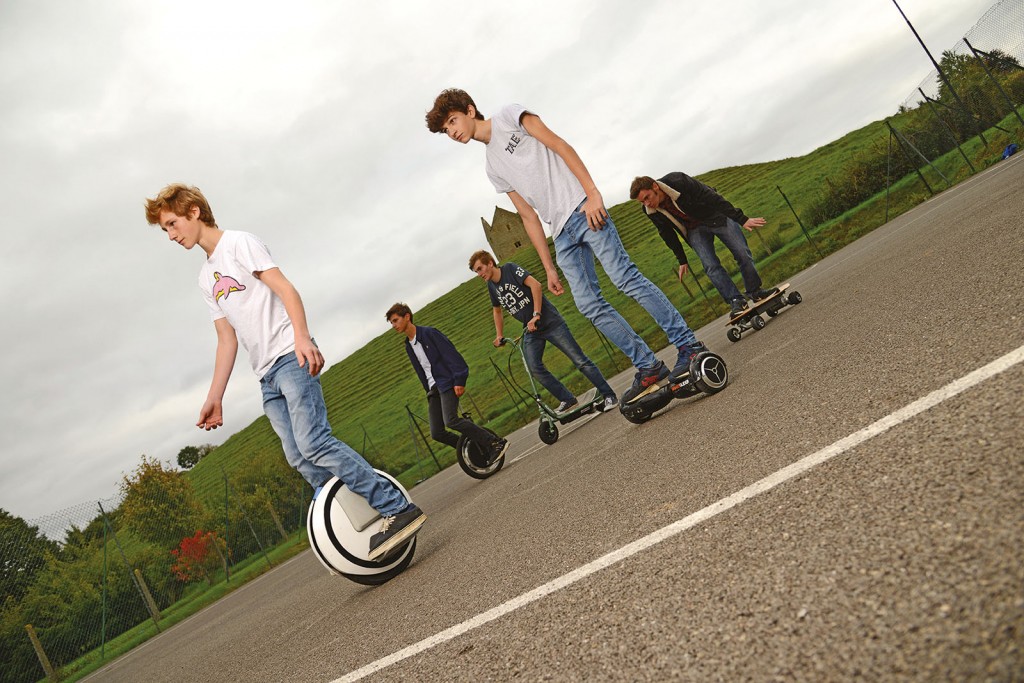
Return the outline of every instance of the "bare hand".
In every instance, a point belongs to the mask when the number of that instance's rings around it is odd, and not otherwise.
[[[223,424],[222,405],[220,401],[207,400],[201,410],[196,426],[207,431],[215,429]]]
[[[527,324],[527,330],[532,333],[537,331],[537,318],[531,318]]]
[[[296,340],[295,352],[299,367],[308,367],[309,374],[314,377],[318,375],[325,365],[324,357],[310,338],[303,340]]]
[[[762,217],[758,217],[756,218],[750,218],[744,223],[742,227],[748,231],[752,231],[756,228],[762,227],[766,224],[766,220]]]
[[[456,396],[457,397],[461,397],[465,392],[465,387],[463,386],[454,386],[453,389]]]
[[[547,272],[547,285],[550,292],[558,297],[564,293],[564,289],[561,283],[558,275],[556,271],[552,270]]]
[[[603,198],[596,188],[583,204],[583,212],[586,214],[589,228],[594,231],[600,230],[604,225],[607,219],[608,215],[603,203]]]
[[[688,264],[684,263],[679,265],[678,276],[680,282],[682,282],[684,277],[688,272]]]
[[[502,338],[501,334],[494,339],[492,343],[495,348],[499,348],[503,345]]]

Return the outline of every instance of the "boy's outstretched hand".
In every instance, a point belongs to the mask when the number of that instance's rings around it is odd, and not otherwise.
[[[324,358],[318,348],[310,339],[300,341],[297,339],[295,351],[299,367],[308,367],[309,375],[315,377],[320,373],[325,364]]]
[[[207,431],[215,429],[223,424],[222,405],[220,401],[208,400],[203,406],[196,426]]]

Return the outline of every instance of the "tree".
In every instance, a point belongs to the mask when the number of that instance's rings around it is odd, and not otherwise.
[[[59,549],[58,544],[39,532],[38,527],[30,525],[24,520],[0,508],[0,604],[7,595],[16,601],[22,598],[38,572],[44,567],[48,556],[57,556]]]
[[[186,446],[181,449],[177,457],[177,465],[183,469],[190,469],[196,465],[201,459],[205,457],[217,447],[211,444],[205,444],[200,446]]]
[[[199,447],[189,445],[182,448],[179,452],[177,458],[177,465],[183,469],[190,469],[198,463],[201,457]]]
[[[213,583],[212,574],[221,563],[221,557],[226,551],[226,544],[213,531],[207,532],[197,530],[194,535],[182,539],[178,547],[170,552],[176,559],[171,569],[175,576],[183,582],[192,582],[205,578],[211,586]]]
[[[141,463],[132,475],[124,477],[121,486],[124,497],[119,510],[124,525],[142,540],[167,548],[175,547],[181,538],[191,535],[198,526],[203,514],[203,509],[190,482],[180,471],[165,469],[157,459],[150,459],[143,455]]]

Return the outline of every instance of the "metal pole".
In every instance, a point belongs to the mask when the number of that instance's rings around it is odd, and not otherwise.
[[[423,440],[425,446],[435,463],[439,472],[443,470],[436,456],[433,451],[427,438],[423,433],[419,425],[416,421],[416,417],[406,404],[406,409],[409,417],[412,424]]]
[[[932,55],[918,33],[896,1],[897,0],[893,0],[893,3],[924,50],[940,77],[956,100],[968,115],[974,120],[975,118],[973,114],[960,97],[947,77],[939,64]],[[980,123],[975,120],[978,130],[978,134],[987,148],[988,143],[984,136]]]
[[[989,57],[987,53],[975,49],[965,36],[964,42],[981,64],[986,74],[999,91],[1022,126],[1024,126],[1024,120],[1018,110],[1001,85],[988,68],[986,61],[979,56],[979,53]]]
[[[897,135],[895,130],[887,120],[884,124],[889,128],[891,136],[895,136],[898,144],[905,157],[912,166],[917,174],[928,190],[933,197],[935,193],[924,177],[919,168],[913,161],[909,154],[903,146],[901,138]]]
[[[934,116],[940,123],[948,133],[960,153],[971,169],[972,174],[977,172],[970,160],[964,152],[953,131],[945,121],[941,118],[931,98],[930,99],[919,86],[918,90],[924,98]]]
[[[930,167],[946,182],[948,188],[951,186],[949,179],[919,150],[898,130],[894,129],[897,138],[908,146]]]
[[[110,523],[109,519],[104,510],[101,503],[97,503],[103,517],[105,525],[109,530],[115,541],[115,543],[124,562],[129,571],[132,580],[143,602],[150,614],[152,620],[158,632],[161,632],[156,615],[149,610],[149,605],[146,601],[145,595],[133,572],[134,568],[128,560],[120,544],[117,536]]]
[[[884,222],[888,224],[889,208],[889,202],[891,182],[891,146],[893,134],[890,129],[887,141],[887,180],[886,187],[885,210],[885,218]]]
[[[819,258],[823,258],[823,255],[815,243],[811,238],[800,218],[790,202],[788,198],[777,184],[777,189],[780,193],[796,219],[808,241],[818,254]]]

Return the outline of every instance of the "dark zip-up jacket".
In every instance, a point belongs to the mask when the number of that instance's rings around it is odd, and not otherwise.
[[[421,345],[431,366],[431,374],[439,392],[451,390],[456,386],[465,386],[468,379],[469,369],[464,359],[447,337],[434,327],[416,325],[416,344]],[[429,391],[426,375],[412,347],[412,343],[407,339],[405,343],[405,349],[425,391]]]
[[[659,185],[678,209],[699,223],[715,228],[722,227],[728,217],[742,225],[749,219],[742,210],[734,206],[712,188],[681,172],[672,172],[657,180]],[[680,220],[665,209],[650,210],[644,207],[645,211],[658,230],[661,237],[676,256],[680,265],[688,263],[679,236],[686,238],[686,228]]]

